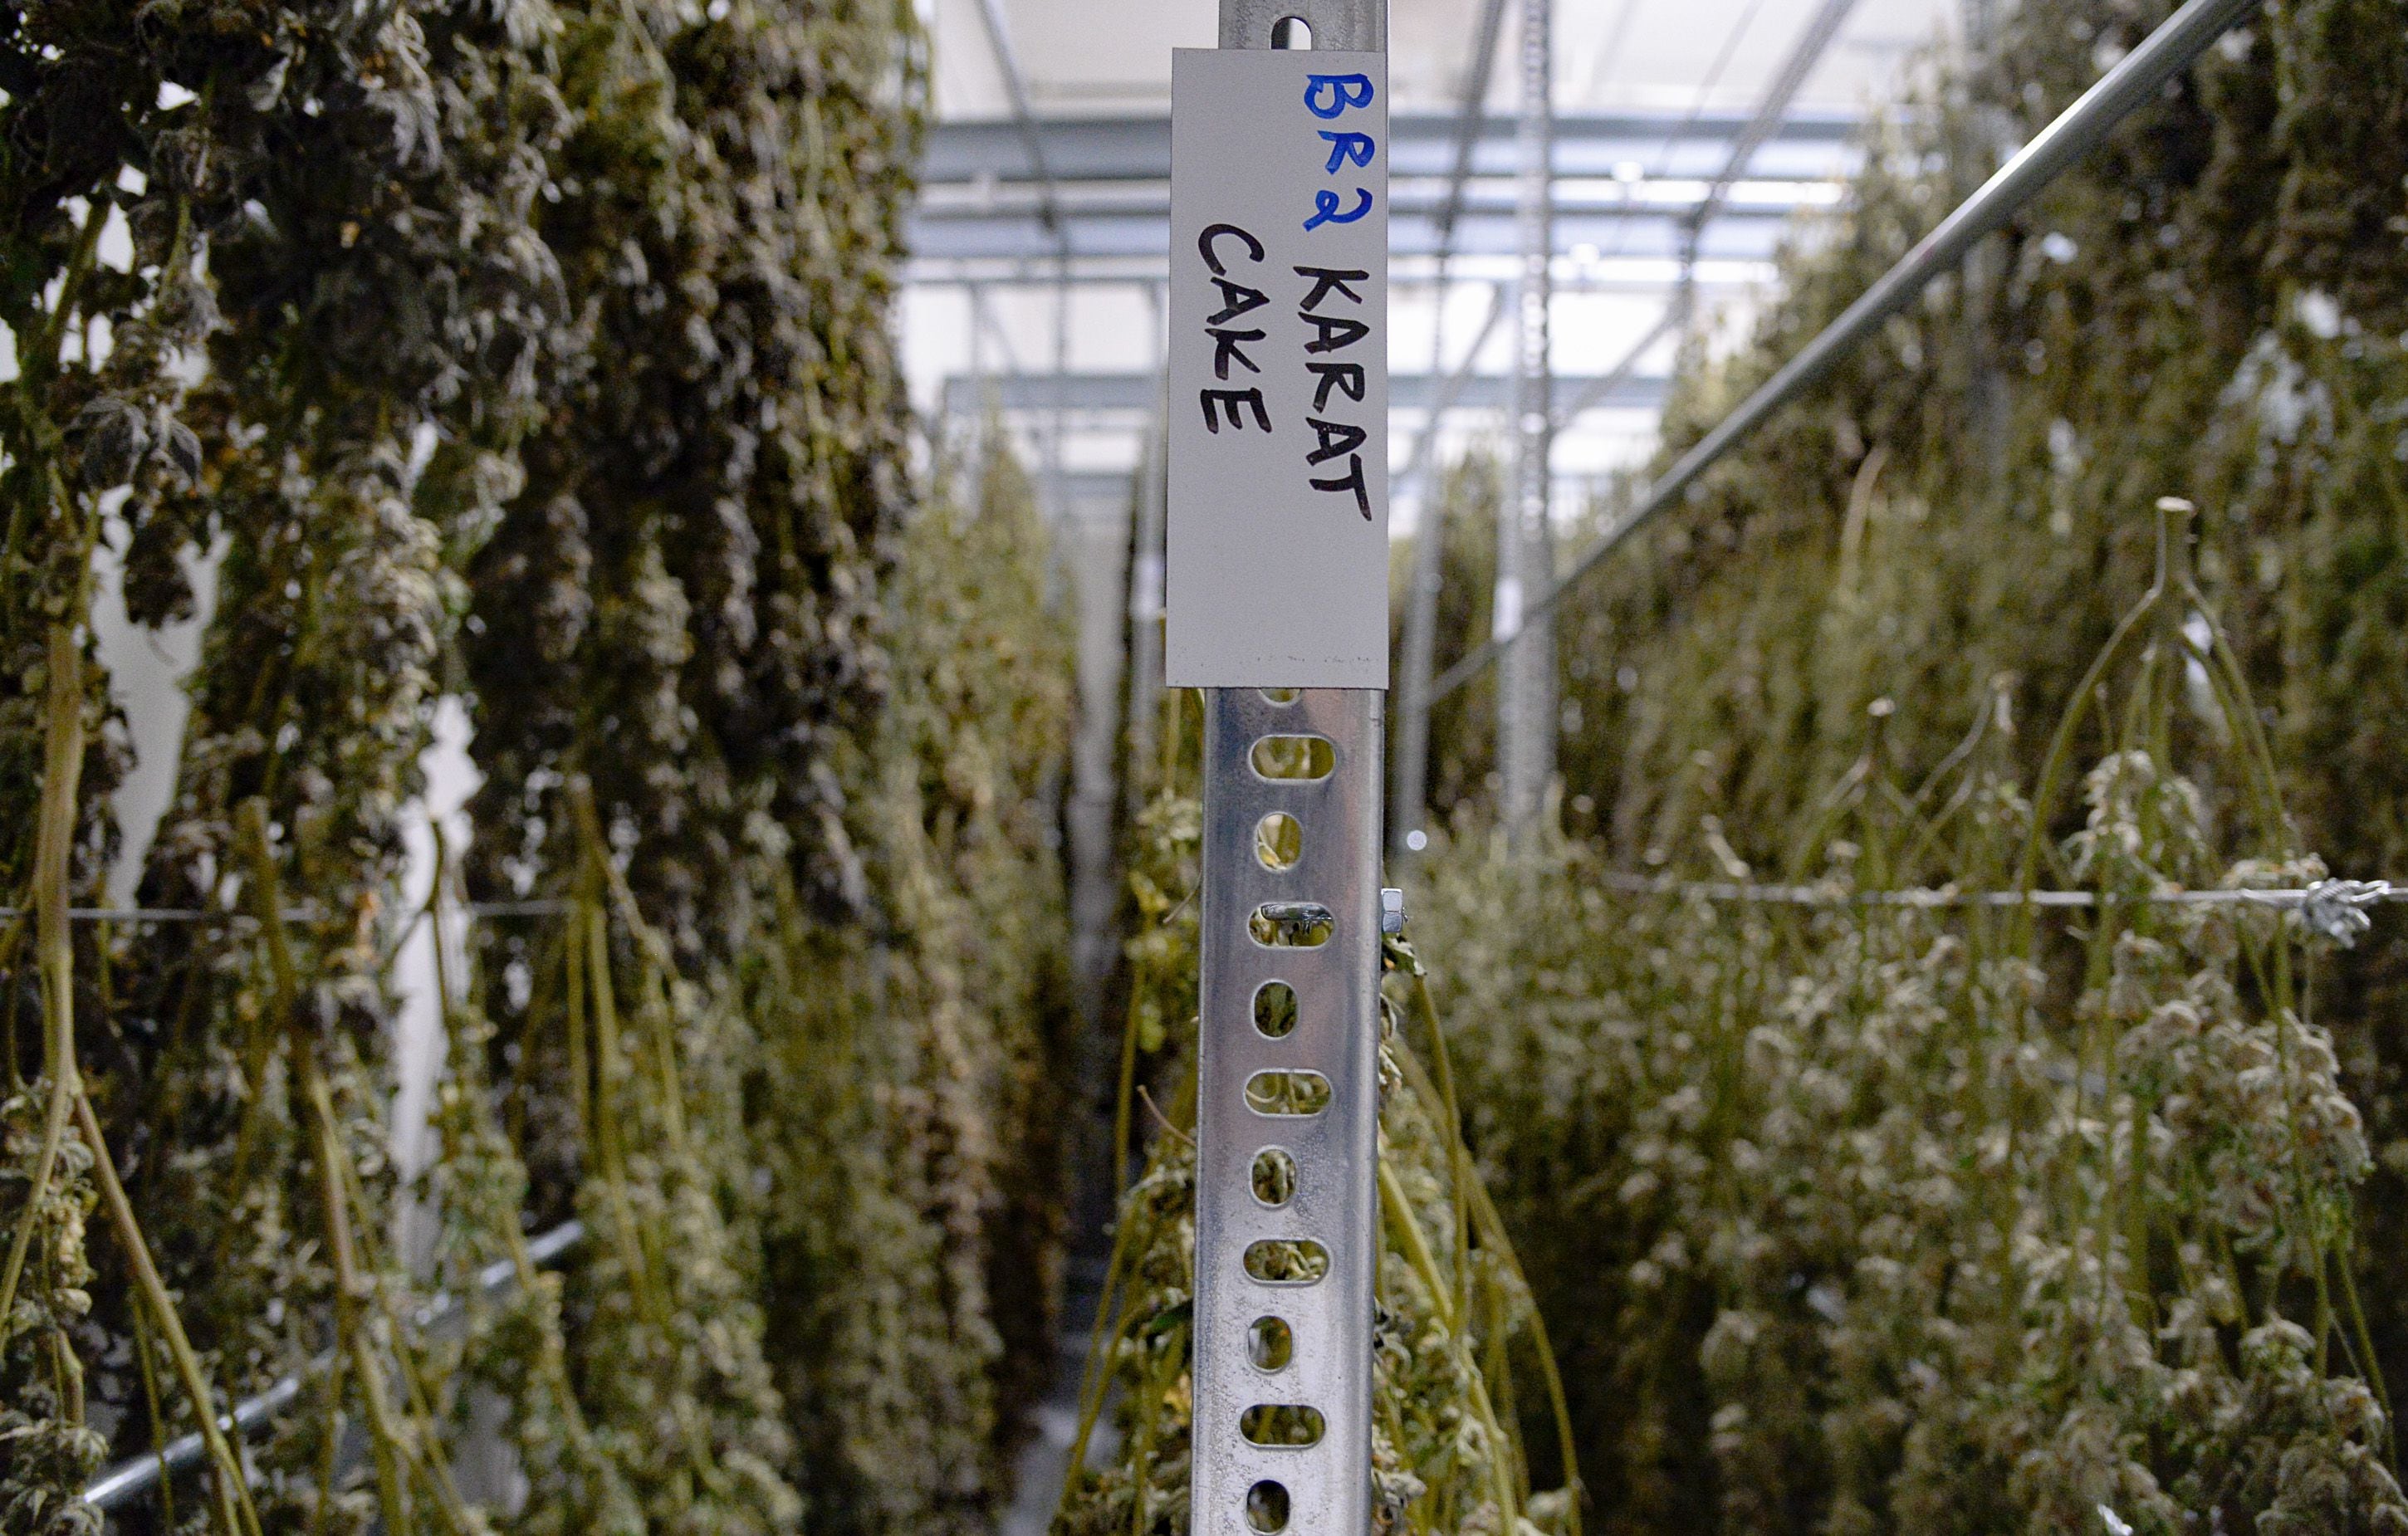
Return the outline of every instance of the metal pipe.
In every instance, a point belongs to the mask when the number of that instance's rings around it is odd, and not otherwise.
[[[1464,82],[1454,129],[1453,154],[1446,194],[1437,214],[1436,224],[1440,263],[1444,261],[1452,246],[1455,224],[1459,217],[1483,119],[1501,29],[1505,0],[1484,0],[1472,59]]]
[[[1501,283],[1492,289],[1492,304],[1480,328],[1455,367],[1441,381],[1428,407],[1428,416],[1414,440],[1406,467],[1392,486],[1392,501],[1418,486],[1435,453],[1436,436],[1443,417],[1457,406],[1476,373],[1475,366],[1479,354],[1507,313],[1509,292]]]
[[[1068,227],[1061,218],[1059,190],[1045,157],[1042,138],[1003,9],[1003,0],[982,0],[981,14],[1007,92],[1032,175],[1038,184],[1038,216],[1043,228],[1054,237],[1056,262],[1053,348],[1056,398],[1045,441],[1041,475],[1049,509],[1058,522],[1065,510],[1061,492],[1066,409],[1060,397],[1068,369],[1069,276],[1073,254]]]
[[[111,1467],[83,1489],[82,1501],[104,1513],[122,1506],[156,1486],[163,1476],[188,1469],[202,1461],[207,1447],[196,1430],[170,1441],[164,1448],[129,1458]],[[331,1354],[315,1358],[306,1373],[282,1378],[262,1392],[240,1402],[219,1421],[221,1429],[243,1440],[252,1437],[299,1397],[308,1378],[322,1372],[332,1361]],[[539,1268],[552,1263],[585,1236],[583,1223],[573,1219],[527,1240],[528,1259]],[[514,1261],[503,1258],[480,1270],[476,1282],[478,1295],[489,1298],[515,1287],[517,1276]],[[421,1329],[441,1326],[463,1309],[459,1298],[441,1295],[421,1311],[415,1320]]]
[[[1778,129],[1797,93],[1856,4],[1856,0],[1825,0],[1781,65],[1753,116],[1733,139],[1725,163],[1690,215],[1684,253],[1682,305],[1686,306],[1689,282],[1705,226],[1719,213],[1733,185],[1741,179],[1756,151]]]
[[[2028,202],[2258,5],[2258,0],[2191,0],[2036,136],[1776,373],[1652,484],[1637,508],[1600,539],[1564,578],[1526,609],[1525,624],[1542,618],[1630,537],[1675,503],[1702,474],[1783,406],[1829,375],[1848,351],[1913,302],[1933,280],[1955,269],[1974,245],[2001,227]],[[1433,688],[1433,698],[1442,698],[1497,660],[1511,640],[1494,638],[1450,668]]]
[[[1039,218],[1045,228],[1055,236],[1068,258],[1067,235],[1059,216],[1057,186],[1046,161],[1042,137],[1026,89],[1025,77],[1017,59],[1001,0],[982,0],[981,13],[1033,176],[1039,186]]]

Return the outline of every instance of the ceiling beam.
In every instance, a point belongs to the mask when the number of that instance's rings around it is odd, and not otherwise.
[[[943,120],[928,126],[921,172],[923,186],[1051,179],[1060,188],[1089,180],[1167,180],[1169,173],[1169,122],[1167,115],[1030,116],[1025,132],[1021,118]],[[1560,178],[1612,177],[1618,168],[1656,160],[1675,133],[1681,137],[1656,174],[1683,179],[1707,179],[1727,162],[1730,143],[1753,120],[1747,112],[1707,112],[1693,120],[1674,110],[1559,114],[1555,165]],[[1861,158],[1854,146],[1865,121],[1858,113],[1814,110],[1791,113],[1766,137],[1756,154],[1752,174],[1763,179],[1828,179],[1849,174]],[[1392,178],[1445,178],[1455,165],[1457,121],[1454,113],[1417,113],[1392,118],[1389,153]],[[1483,114],[1473,142],[1469,178],[1511,177],[1513,119]],[[1037,136],[1040,171],[1033,170],[1025,132]]]
[[[1856,0],[1822,0],[1771,79],[1753,116],[1729,141],[1727,160],[1689,215],[1684,261],[1684,276],[1678,300],[1684,324],[1692,288],[1685,276],[1694,266],[1706,227],[1725,211],[1732,189],[1747,171],[1756,152],[1785,122],[1796,96],[1821,60],[1856,4]]]
[[[1032,107],[1024,72],[1017,58],[1000,0],[981,0],[981,14],[1013,114],[1013,126],[1025,159],[1025,174],[1039,186],[1039,221],[1054,237],[1065,260],[1071,253],[1058,214],[1056,183],[1049,165],[1043,134]]]
[[[1005,375],[983,380],[959,375],[947,379],[941,402],[947,415],[980,415],[991,408],[1009,412],[1051,410],[1055,408],[1057,381],[1053,375]],[[1389,401],[1391,410],[1427,411],[1452,394],[1451,409],[1493,411],[1508,409],[1512,404],[1512,380],[1508,376],[1474,374],[1461,380],[1426,374],[1391,375]],[[1151,372],[1073,372],[1059,378],[1059,404],[1066,410],[1125,412],[1150,416],[1160,404],[1160,376]],[[1555,409],[1654,409],[1659,408],[1670,381],[1666,375],[1625,370],[1618,376],[1557,375],[1552,382]]]

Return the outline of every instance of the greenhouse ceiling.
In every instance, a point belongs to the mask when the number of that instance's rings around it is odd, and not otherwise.
[[[997,413],[1039,467],[1054,511],[1119,523],[1151,425],[1161,323],[1156,297],[1167,248],[1170,50],[1211,44],[1213,7],[1205,0],[922,0],[932,46],[932,118],[904,314],[907,362],[920,409],[940,419]],[[1648,451],[1674,342],[1660,323],[1682,277],[1684,230],[1819,9],[1806,0],[1599,0],[1555,7],[1554,54],[1555,277],[1552,346],[1561,426],[1554,459],[1567,515],[1599,478]],[[1512,353],[1510,326],[1486,323],[1512,272],[1516,25],[1507,10],[1440,288],[1437,254],[1483,0],[1394,0],[1391,36],[1395,148],[1392,451],[1400,470],[1469,348],[1471,380],[1437,427],[1441,460],[1494,431]],[[1706,324],[1742,323],[1795,216],[1830,204],[1856,161],[1850,141],[1868,112],[1895,103],[1916,55],[1961,20],[1953,0],[1857,0],[1701,229],[1693,272]],[[1414,525],[1414,496],[1401,486],[1395,526]]]

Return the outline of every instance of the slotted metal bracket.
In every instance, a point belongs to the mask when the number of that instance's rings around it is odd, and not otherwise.
[[[1304,21],[1311,27],[1314,49],[1385,52],[1386,45],[1388,0],[1221,0],[1218,47],[1225,49],[1267,49],[1272,47],[1272,30],[1280,21],[1292,18]]]
[[[1193,1536],[1366,1536],[1370,1529],[1372,1342],[1376,1275],[1381,790],[1384,694],[1368,689],[1206,689],[1190,1528]],[[1304,21],[1314,50],[1385,51],[1387,0],[1220,0],[1220,47],[1268,50],[1281,21]]]
[[[1206,691],[1191,1529],[1196,1536],[1255,1536],[1265,1529],[1359,1536],[1369,1529],[1371,1340],[1375,1283],[1380,798],[1383,695],[1370,690]],[[1259,1443],[1247,1434],[1288,1443],[1310,1434],[1316,1414],[1321,1433],[1313,1444]]]

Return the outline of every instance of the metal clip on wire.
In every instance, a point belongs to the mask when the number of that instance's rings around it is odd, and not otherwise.
[[[2345,949],[2372,926],[2369,908],[2375,903],[2407,894],[2387,882],[2329,879],[2312,883],[2302,891],[2298,910],[2299,920],[2306,928]]]

